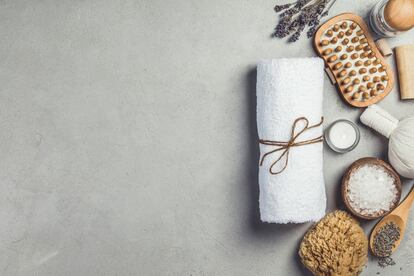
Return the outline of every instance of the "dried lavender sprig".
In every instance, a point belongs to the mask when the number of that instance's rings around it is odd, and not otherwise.
[[[318,26],[322,17],[327,15],[329,10],[336,1],[337,0],[298,0],[297,2],[281,5],[275,5],[275,11],[278,12],[285,10],[279,15],[280,19],[278,24],[275,28],[273,35],[274,37],[283,38],[293,33],[289,39],[289,42],[294,42],[298,40],[303,30],[307,27],[309,27],[307,34],[308,37],[312,37]]]
[[[290,7],[290,6],[294,4],[295,3],[289,3],[291,4],[277,5],[275,6],[274,9],[275,12],[279,12]]]
[[[337,0],[335,0],[327,2],[329,3],[329,6],[327,8],[327,12],[329,12],[329,11],[333,5],[334,5]]]

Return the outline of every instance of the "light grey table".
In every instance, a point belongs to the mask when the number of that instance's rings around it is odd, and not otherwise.
[[[258,216],[257,152],[255,116],[255,63],[262,58],[315,56],[310,40],[303,38],[294,45],[269,37],[277,21],[273,6],[284,1],[257,0],[161,1],[156,0],[54,1],[2,0],[0,4],[0,81],[1,85],[0,102],[0,275],[308,275],[297,258],[298,243],[310,225],[273,225],[260,223]],[[386,157],[386,140],[361,126],[362,140],[357,149],[341,156],[325,149],[325,171],[329,211],[343,206],[338,196],[339,182],[346,167],[356,159],[365,156]],[[414,271],[414,222],[396,256],[397,266],[381,271],[372,259],[363,275],[408,275]],[[356,121],[361,111],[348,106],[341,101],[331,83],[326,78],[324,108],[327,124],[338,118],[349,118]],[[398,117],[414,112],[414,101],[400,102],[397,88],[380,104]],[[347,11],[365,15],[374,1],[338,0],[329,16]],[[392,46],[414,42],[414,33],[410,32],[389,41]],[[374,223],[363,222],[367,234]],[[405,183],[405,194],[411,184]]]

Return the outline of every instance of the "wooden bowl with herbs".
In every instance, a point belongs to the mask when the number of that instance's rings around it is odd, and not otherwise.
[[[342,185],[341,190],[342,194],[342,198],[348,210],[354,215],[360,218],[370,220],[384,216],[396,208],[400,200],[402,188],[400,179],[398,175],[391,166],[382,160],[371,157],[366,157],[355,161],[347,170],[342,179]]]

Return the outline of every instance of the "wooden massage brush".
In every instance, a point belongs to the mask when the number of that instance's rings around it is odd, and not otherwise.
[[[332,18],[319,27],[314,37],[314,46],[317,53],[324,59],[327,73],[336,85],[342,97],[346,102],[355,107],[365,107],[378,102],[384,98],[392,90],[394,82],[393,72],[387,63],[373,39],[369,31],[367,26],[361,17],[350,13],[345,13]]]

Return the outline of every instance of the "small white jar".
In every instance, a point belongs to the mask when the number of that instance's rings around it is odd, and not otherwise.
[[[351,121],[344,119],[340,119],[335,121],[326,129],[324,134],[325,140],[329,147],[336,152],[341,153],[348,152],[352,150],[358,145],[360,138],[360,132],[356,124]]]

